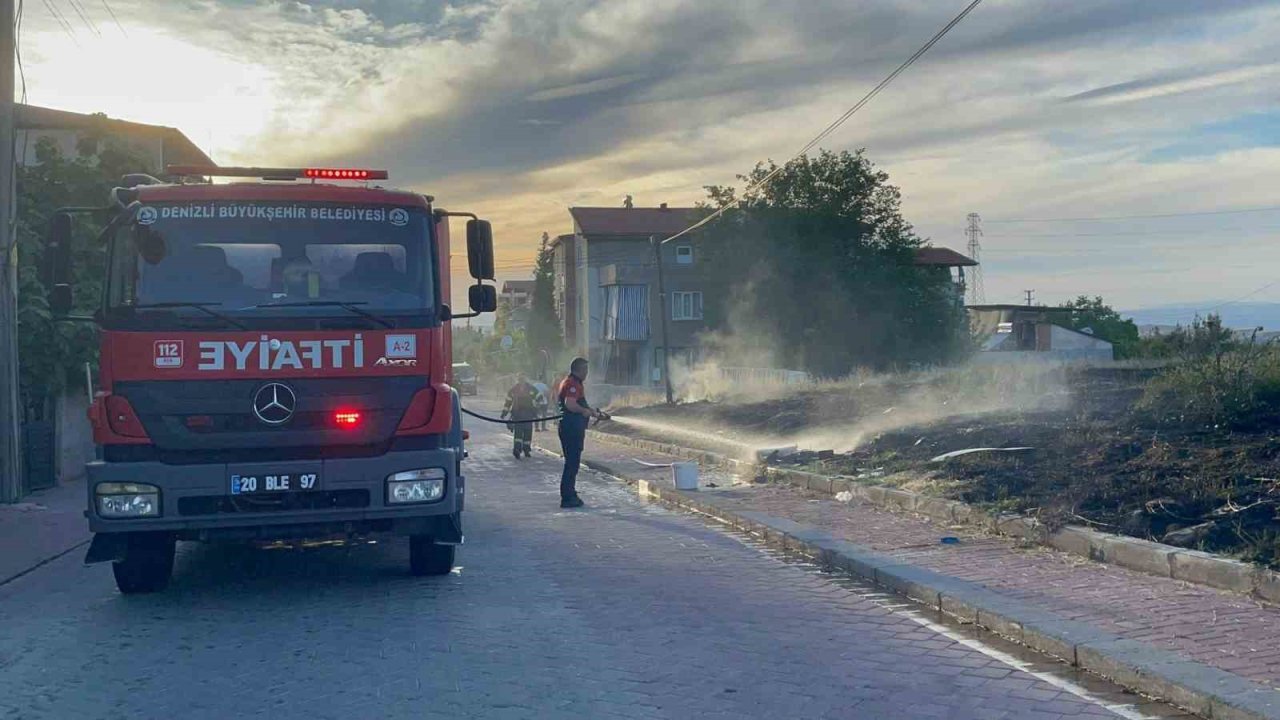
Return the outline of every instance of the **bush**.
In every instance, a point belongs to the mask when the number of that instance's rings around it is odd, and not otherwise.
[[[97,139],[92,133],[81,139],[75,157],[63,155],[52,141],[41,139],[36,146],[36,164],[16,168],[16,238],[18,245],[18,335],[21,391],[27,420],[44,419],[51,406],[49,401],[67,390],[84,386],[85,363],[96,364],[98,349],[97,332],[91,324],[55,322],[50,313],[41,272],[48,226],[55,209],[65,206],[98,206],[107,203],[109,190],[127,173],[151,171],[145,161],[128,148]],[[105,246],[88,240],[97,236],[108,216],[77,216],[72,267],[77,314],[92,314],[100,301],[105,269]]]
[[[1150,380],[1136,408],[1157,423],[1187,425],[1217,429],[1257,429],[1263,422],[1280,412],[1280,348],[1251,341],[1240,341],[1215,318],[1202,322],[1197,321],[1188,331],[1176,331],[1167,338],[1166,349],[1180,361]]]

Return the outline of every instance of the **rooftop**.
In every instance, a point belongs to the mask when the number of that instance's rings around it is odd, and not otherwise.
[[[178,129],[170,127],[140,123],[110,118],[103,114],[85,114],[30,105],[16,104],[15,109],[15,127],[19,130],[75,130],[100,129],[116,134],[158,138],[164,143],[165,163],[212,165],[216,164],[207,155]]]
[[[916,250],[915,264],[923,266],[968,267],[977,266],[979,263],[968,257],[947,247],[923,247]]]
[[[969,305],[965,307],[970,310],[985,311],[1001,310],[1006,311],[1045,312],[1063,312],[1070,313],[1075,311],[1071,308],[1055,307],[1032,305],[1006,304],[983,304],[981,305]]]
[[[508,280],[503,282],[502,293],[513,292],[523,292],[532,293],[535,286],[535,280]]]
[[[578,230],[585,235],[622,235],[629,236],[672,235],[685,229],[697,221],[703,211],[697,208],[667,208],[574,207],[569,209]]]

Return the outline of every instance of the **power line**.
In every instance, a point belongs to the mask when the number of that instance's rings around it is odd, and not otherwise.
[[[1213,210],[1170,213],[1102,216],[1088,217],[1038,218],[1019,218],[999,220],[988,220],[985,222],[997,224],[1028,223],[1081,222],[1092,222],[1124,220],[1174,218],[1203,216],[1228,215],[1280,211],[1280,205],[1228,210]]]
[[[113,9],[111,7],[107,0],[99,0],[108,13],[113,21],[121,32],[123,36],[128,37],[127,32],[119,20]]]
[[[495,263],[495,267],[508,268],[533,268],[537,265],[533,263],[527,263],[516,261],[500,261]],[[451,258],[451,266],[455,265],[463,267],[467,266],[468,262],[466,258]]]
[[[44,5],[50,14],[60,26],[65,34],[79,47],[78,39],[75,37],[73,28],[62,13],[56,6],[53,0],[43,0]]]
[[[83,4],[82,0],[67,0],[77,14],[93,34],[98,37],[101,37],[101,33],[92,19],[88,11],[87,7]]]
[[[653,267],[652,253],[641,253],[630,250],[610,250],[589,253],[588,258],[592,266],[623,263],[636,266]],[[499,265],[504,264],[522,267],[534,268],[537,264],[536,259],[526,260],[513,259],[496,261]],[[450,255],[450,262],[465,264],[467,256],[463,253]]]
[[[1257,295],[1270,288],[1280,284],[1280,280],[1276,280],[1268,283],[1247,294],[1232,300],[1220,304],[1211,308],[1206,311],[1208,313],[1214,312],[1226,306],[1238,303]]]
[[[1239,233],[1253,233],[1274,232],[1280,229],[1276,227],[1259,227],[1255,228],[1241,227],[1228,227],[1209,230],[1159,230],[1129,231],[1070,233],[1000,233],[994,234],[988,237],[1023,238],[1093,237],[1153,236],[1193,235],[1206,236],[1228,232]]]
[[[926,43],[856,103],[830,124],[804,146],[801,150],[758,181],[750,184],[742,191],[744,197],[760,187],[764,186],[785,169],[786,165],[804,155],[839,128],[928,51],[983,1],[973,0],[966,7]],[[700,228],[720,216],[730,208],[732,201],[726,201],[712,213],[685,229],[663,240],[660,244],[664,244]]]
[[[87,10],[80,4],[79,0],[68,0],[68,2],[76,13],[89,29],[95,36],[101,37],[101,33],[88,15]]]
[[[999,256],[1003,258],[1012,256],[1028,258],[1041,257],[1057,257],[1069,255],[1078,255],[1082,252],[1080,248],[1064,244],[1056,244],[1049,247],[1041,247],[984,249],[983,253],[984,257]],[[1235,249],[1240,248],[1240,242],[1235,240],[1212,242],[1205,242],[1194,238],[1191,242],[1171,243],[1160,243],[1158,250],[1209,250],[1222,248]],[[1088,252],[1091,256],[1104,257],[1117,253],[1133,253],[1134,247],[1117,243],[1111,243],[1104,247],[1089,247]],[[1271,241],[1273,236],[1259,239]]]

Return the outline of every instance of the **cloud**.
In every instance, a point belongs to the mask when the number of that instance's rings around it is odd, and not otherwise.
[[[1200,91],[1234,84],[1268,80],[1280,73],[1280,65],[1269,64],[1258,66],[1233,68],[1216,72],[1176,77],[1152,77],[1115,84],[1075,94],[1063,99],[1066,102],[1087,102],[1093,105],[1140,101],[1171,95]]]
[[[639,74],[627,74],[614,77],[601,78],[538,91],[528,96],[529,101],[538,102],[552,100],[572,98],[612,90],[630,85],[644,76]]]
[[[527,261],[542,232],[566,232],[569,204],[617,204],[629,193],[641,204],[695,202],[703,185],[724,183],[766,158],[783,159],[855,101],[951,17],[955,3],[909,1],[785,0],[182,0],[112,2],[128,28],[147,27],[252,69],[253,105],[255,133],[237,133],[219,159],[256,164],[345,163],[389,167],[398,182],[435,195],[451,208],[479,211],[495,219],[504,265]],[[1264,0],[1167,0],[1139,3],[1081,0],[1046,6],[1031,0],[988,0],[918,64],[827,142],[832,149],[864,147],[902,188],[908,219],[937,243],[961,247],[964,215],[1093,215],[1245,205],[1262,199],[1280,161],[1253,136],[1237,131],[1201,156],[1186,152],[1208,128],[1268,110],[1280,53],[1273,39],[1280,26],[1280,11]],[[1166,255],[1153,245],[1146,261],[1180,278],[1138,291],[1117,268],[1133,269],[1120,244],[1102,242],[1038,287],[1059,286],[1066,297],[1114,287],[1126,306],[1153,292],[1170,302],[1193,291],[1176,268],[1216,254],[1190,248]],[[1013,296],[1034,273],[1052,271],[1039,238],[1004,238],[986,270],[988,290]],[[33,17],[25,27],[55,53],[60,30]],[[128,93],[162,98],[167,88],[140,82]],[[1248,283],[1254,270],[1237,268],[1236,282]],[[40,83],[39,62],[28,69],[31,81]],[[234,110],[233,91],[217,101]]]

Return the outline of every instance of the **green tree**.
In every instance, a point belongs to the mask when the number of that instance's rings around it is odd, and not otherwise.
[[[1073,310],[1067,322],[1072,329],[1083,331],[1088,330],[1095,336],[1112,343],[1117,358],[1130,358],[1138,354],[1140,342],[1138,328],[1132,319],[1122,318],[1119,313],[1105,303],[1102,297],[1098,296],[1091,298],[1083,295],[1060,306]]]
[[[49,408],[49,400],[68,388],[83,387],[85,362],[97,365],[97,332],[91,324],[54,322],[50,314],[42,274],[47,229],[54,210],[66,206],[106,206],[109,192],[124,174],[152,171],[135,153],[90,133],[80,140],[77,157],[64,157],[52,143],[42,141],[36,146],[36,164],[17,169],[16,232],[19,256],[18,330],[21,391],[28,419],[42,419]],[[107,216],[78,215],[73,246],[73,281],[77,313],[88,314],[96,310],[102,292],[106,249],[94,241]]]
[[[554,252],[550,245],[549,235],[544,232],[536,259],[534,273],[534,287],[527,335],[530,366],[535,375],[544,370],[544,366],[555,363],[563,353],[563,340],[559,318],[556,312],[554,300]],[[557,368],[553,366],[545,368],[548,375]]]
[[[774,163],[761,164],[741,179],[755,188],[740,196],[733,187],[707,187],[709,204],[732,203],[738,210],[709,225],[700,238],[712,278],[705,311],[710,325],[757,347],[767,344],[776,363],[826,376],[842,376],[857,367],[895,367],[946,362],[963,354],[968,345],[963,305],[949,279],[914,264],[915,251],[925,244],[900,213],[901,194],[861,151],[836,153],[825,151],[789,162],[769,183],[761,180],[778,168]]]
[[[1224,326],[1219,315],[1211,313],[1204,317],[1196,316],[1188,327],[1179,325],[1167,333],[1157,333],[1140,341],[1136,355],[1147,358],[1192,361],[1208,358],[1219,358],[1225,354],[1244,349],[1254,344],[1254,337],[1250,337],[1248,342],[1234,331]]]

